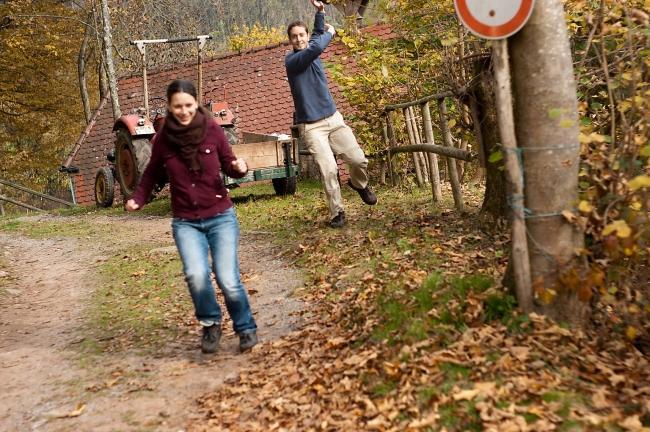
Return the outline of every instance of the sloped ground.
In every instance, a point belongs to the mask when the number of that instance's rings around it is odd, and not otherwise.
[[[200,397],[203,417],[191,423],[190,431],[557,431],[650,431],[650,366],[647,359],[626,336],[619,316],[604,308],[610,330],[588,327],[584,332],[546,320],[538,315],[522,316],[516,313],[514,299],[501,284],[508,255],[507,227],[482,219],[477,212],[481,198],[466,191],[469,213],[457,214],[447,202],[433,211],[429,195],[391,190],[379,194],[380,203],[372,208],[362,206],[348,193],[348,225],[342,230],[325,229],[321,215],[299,208],[304,224],[292,254],[308,272],[303,294],[314,316],[304,328],[253,351],[249,366],[227,385]],[[640,300],[637,310],[648,300]]]
[[[209,358],[198,353],[196,329],[182,302],[175,301],[183,284],[176,270],[156,273],[174,259],[166,220],[156,218],[133,220],[127,217],[91,218],[91,228],[74,243],[91,249],[90,260],[96,259],[97,272],[87,273],[87,284],[121,267],[128,277],[102,284],[105,289],[88,300],[111,312],[105,315],[90,314],[102,331],[82,327],[43,354],[54,360],[56,369],[72,369],[58,381],[35,368],[36,382],[14,383],[12,392],[26,402],[41,382],[47,399],[22,405],[8,402],[25,426],[38,426],[44,430],[87,430],[292,431],[470,431],[646,431],[650,425],[650,372],[647,358],[626,337],[624,325],[580,331],[545,320],[539,315],[521,316],[516,312],[514,300],[500,284],[507,261],[507,227],[481,219],[477,211],[481,196],[465,191],[469,214],[456,214],[448,201],[433,207],[428,192],[400,189],[380,190],[377,207],[362,206],[353,192],[344,190],[348,225],[339,231],[327,228],[320,186],[301,184],[297,196],[252,198],[237,205],[245,236],[242,242],[243,273],[265,341],[243,357],[235,354],[235,338],[227,334],[222,354]],[[162,308],[168,311],[155,331],[138,333],[137,319],[156,321],[155,311]],[[99,232],[109,232],[119,248],[90,247]],[[8,244],[10,261],[25,240],[2,234],[2,242]],[[295,307],[284,297],[294,286],[305,307]],[[68,261],[75,254],[62,246],[56,262]],[[304,284],[291,277],[293,266],[304,269]],[[18,303],[30,305],[28,290]],[[96,353],[86,355],[90,342],[97,346]],[[283,242],[279,250],[267,244],[272,240]],[[611,313],[604,318],[614,323],[621,318]],[[172,289],[172,297],[162,297],[164,287]],[[15,289],[2,296],[4,305]],[[3,370],[3,381],[13,378]]]
[[[196,395],[219,387],[223,381],[236,376],[238,370],[248,362],[249,355],[238,354],[236,337],[224,322],[225,335],[220,353],[206,356],[199,351],[199,334],[191,316],[186,316],[186,332],[173,339],[167,338],[144,352],[134,347],[114,349],[111,339],[98,336],[85,313],[93,291],[102,280],[98,275],[99,268],[114,255],[126,253],[131,245],[155,241],[169,246],[154,249],[155,253],[176,257],[167,218],[89,217],[95,233],[76,238],[58,237],[35,239],[16,234],[0,232],[4,268],[0,282],[3,288],[0,300],[0,431],[44,430],[49,431],[84,430],[101,431],[182,430],[193,414]],[[289,296],[300,283],[300,275],[288,266],[266,242],[251,236],[242,238],[242,269],[263,340],[274,340],[290,331],[300,320],[301,303]],[[105,344],[101,352],[90,354],[81,348],[89,342]],[[57,218],[41,217],[29,223],[56,223]],[[189,296],[180,290],[183,302],[190,302]]]

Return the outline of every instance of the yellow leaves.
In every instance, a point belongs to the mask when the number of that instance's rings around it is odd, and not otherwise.
[[[637,336],[638,334],[638,330],[633,326],[628,326],[626,329],[625,333],[627,338],[630,340],[634,340]]]
[[[283,29],[276,27],[268,27],[260,25],[256,23],[252,27],[244,26],[241,29],[236,27],[235,34],[229,38],[228,45],[231,50],[237,52],[253,48],[282,42],[286,40],[286,35]]]
[[[344,36],[340,38],[343,44],[350,48],[354,48],[357,47],[357,46],[356,42],[354,38],[349,36]]]
[[[591,213],[592,209],[593,211],[593,206],[587,201],[583,200],[579,202],[578,209],[578,210],[583,213]]]
[[[630,191],[635,191],[642,188],[650,187],[650,176],[646,175],[639,175],[631,180],[628,184]]]
[[[560,122],[559,126],[562,128],[571,128],[575,126],[576,124],[576,122],[574,120],[570,119],[562,119]]]
[[[605,227],[602,232],[602,235],[605,236],[615,232],[619,238],[628,238],[631,234],[631,229],[628,225],[625,220],[616,220],[606,226]]]
[[[581,132],[579,135],[579,139],[580,143],[584,143],[585,144],[594,142],[597,143],[601,143],[606,142],[608,141],[608,137],[604,135],[599,134],[595,132],[593,132],[587,135],[587,134]]]

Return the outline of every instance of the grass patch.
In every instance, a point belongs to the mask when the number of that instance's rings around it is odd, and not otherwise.
[[[376,384],[372,386],[371,391],[373,397],[384,397],[388,395],[397,389],[397,383],[391,380],[387,380]]]
[[[75,238],[80,238],[91,237],[96,238],[106,234],[106,228],[97,226],[90,221],[82,219],[64,219],[40,220],[14,220],[2,226],[2,230],[11,231],[16,232],[29,237],[38,239],[64,237]]]
[[[440,391],[444,393],[449,393],[453,388],[455,386],[466,382],[470,375],[471,369],[467,367],[453,363],[440,363],[440,369],[444,376],[444,380],[440,387]]]
[[[450,331],[462,331],[466,325],[464,313],[468,306],[466,301],[469,293],[479,294],[484,292],[494,284],[490,277],[473,275],[466,277],[454,277],[446,279],[439,272],[433,272],[420,285],[411,291],[400,289],[398,285],[387,286],[378,299],[377,313],[381,324],[374,329],[372,336],[373,340],[387,340],[392,344],[399,342],[414,342],[430,337],[434,337],[444,341],[451,337]],[[495,318],[495,311],[485,318],[491,320]],[[498,309],[502,316],[507,311]],[[514,306],[507,310],[511,312]],[[497,296],[492,302],[496,302]]]
[[[289,240],[298,241],[306,233],[310,233],[320,220],[328,214],[321,194],[322,188],[319,182],[308,180],[299,181],[296,195],[276,196],[271,184],[262,184],[236,188],[230,191],[240,222],[243,231],[259,231],[272,233],[279,243]]]
[[[100,269],[101,283],[99,288],[94,292],[89,313],[89,322],[96,337],[87,341],[85,347],[90,351],[116,350],[133,347],[144,348],[158,344],[163,340],[170,340],[187,331],[193,320],[193,310],[182,273],[181,263],[175,252],[164,253],[141,249],[135,249],[110,259]]]
[[[466,401],[461,403],[451,403],[440,406],[439,410],[440,420],[440,425],[446,428],[450,431],[482,431],[483,429],[479,413],[473,402]]]

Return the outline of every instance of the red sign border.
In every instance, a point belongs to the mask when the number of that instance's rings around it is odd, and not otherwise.
[[[481,38],[490,39],[501,39],[506,38],[514,34],[522,28],[528,20],[532,12],[534,4],[534,0],[523,0],[520,8],[512,19],[505,23],[498,26],[490,26],[482,23],[472,16],[467,6],[466,0],[454,0],[454,4],[458,16],[463,24],[472,32]]]

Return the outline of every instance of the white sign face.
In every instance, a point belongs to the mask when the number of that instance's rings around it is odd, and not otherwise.
[[[457,14],[463,24],[471,31],[480,37],[488,39],[500,39],[505,38],[517,32],[526,22],[530,16],[533,8],[533,0],[454,0],[454,4],[456,9]]]
[[[467,8],[472,16],[474,16],[478,21],[490,26],[499,26],[505,24],[514,18],[517,11],[521,6],[523,0],[507,0],[495,1],[473,0],[466,0]]]

